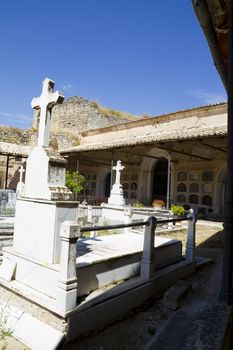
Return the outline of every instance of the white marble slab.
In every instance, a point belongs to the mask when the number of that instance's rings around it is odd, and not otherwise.
[[[142,251],[143,247],[144,237],[142,234],[129,233],[125,234],[126,233],[122,234],[103,236],[99,236],[96,238],[92,238],[82,239],[78,240],[77,249],[77,258],[76,262],[78,266],[81,266],[95,263],[101,261],[107,260],[111,258],[119,257],[135,253]],[[176,241],[163,237],[155,237],[155,242],[154,246],[156,247]]]

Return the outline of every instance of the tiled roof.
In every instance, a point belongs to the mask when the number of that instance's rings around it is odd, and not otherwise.
[[[73,153],[78,152],[87,151],[108,149],[139,145],[155,143],[176,141],[183,140],[188,140],[197,139],[202,137],[206,137],[223,136],[227,135],[227,126],[220,126],[216,127],[212,127],[208,128],[198,129],[194,132],[193,129],[190,133],[185,130],[182,132],[177,132],[174,130],[166,134],[165,133],[161,134],[155,134],[143,136],[133,136],[123,139],[116,139],[111,141],[113,142],[105,141],[96,143],[92,143],[80,145],[75,147],[68,148],[60,151],[61,154]]]
[[[28,146],[19,145],[11,143],[4,142],[0,142],[0,155],[6,155],[17,156],[28,157],[29,154],[32,148]]]

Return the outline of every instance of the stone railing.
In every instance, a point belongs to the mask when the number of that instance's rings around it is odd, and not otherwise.
[[[140,276],[144,279],[149,279],[153,277],[155,269],[155,265],[154,260],[155,256],[154,245],[155,232],[156,228],[159,223],[166,223],[180,221],[188,221],[188,225],[187,240],[185,258],[190,261],[195,261],[195,235],[196,219],[192,210],[190,210],[189,214],[185,217],[161,220],[158,220],[154,217],[150,217],[146,220],[132,223],[115,225],[102,226],[80,227],[77,223],[68,221],[61,224],[60,236],[61,240],[61,253],[58,290],[57,299],[57,308],[64,314],[76,307],[77,299],[77,276],[76,267],[77,241],[81,234],[81,233],[94,231],[109,230],[132,227],[144,226],[144,239],[143,250],[141,259]]]
[[[85,205],[81,204],[80,204],[77,209],[77,222],[82,226],[85,224],[89,223],[90,224],[97,224],[102,215],[102,207],[98,206]]]

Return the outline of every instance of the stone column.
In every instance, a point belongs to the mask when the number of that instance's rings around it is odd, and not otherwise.
[[[187,216],[188,218],[192,218],[192,220],[188,221],[188,230],[187,234],[186,251],[185,256],[187,260],[188,260],[194,261],[195,259],[196,240],[196,217],[192,208],[191,210],[190,208],[189,213]]]
[[[61,242],[61,251],[60,268],[58,282],[58,286],[56,298],[56,304],[57,308],[60,312],[65,313],[70,310],[74,309],[76,307],[77,291],[76,261],[76,247],[77,239],[80,233],[80,228],[78,224],[74,222],[70,221],[66,221],[61,224],[60,234]]]
[[[140,276],[148,279],[152,277],[154,273],[154,239],[155,231],[157,223],[157,219],[154,217],[149,217],[147,220],[149,219],[149,225],[145,226],[144,233],[144,240],[143,251],[142,255],[141,262]]]

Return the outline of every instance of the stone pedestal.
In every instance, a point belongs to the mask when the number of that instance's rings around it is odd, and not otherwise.
[[[16,209],[15,230],[14,232],[13,247],[4,249],[4,255],[3,259],[5,263],[6,268],[12,266],[12,262],[15,263],[15,271],[12,275],[14,280],[36,291],[56,299],[60,259],[61,261],[61,247],[60,228],[63,221],[68,220],[74,221],[76,219],[77,203],[64,201],[55,201],[35,200],[27,198],[21,198],[17,200]],[[5,278],[2,272],[0,268],[0,277]]]
[[[75,220],[76,218],[77,202],[57,201],[35,200],[27,198],[21,198],[17,200],[16,209],[15,228],[14,232],[13,249],[14,251],[48,264],[55,264],[59,262],[61,245],[59,233],[61,223],[66,220]]]
[[[65,168],[67,161],[56,152],[42,147],[35,147],[28,158],[27,163],[27,171],[26,175],[24,193],[24,197],[29,198],[37,199],[56,200],[69,200],[73,198],[73,195],[69,189],[65,185],[65,174],[66,170]]]
[[[122,186],[120,183],[120,176],[121,172],[125,167],[121,165],[121,161],[119,159],[117,162],[117,165],[112,168],[115,172],[116,170],[116,177],[114,185],[112,187],[109,199],[108,200],[108,204],[112,205],[121,206],[125,205],[125,200],[123,196],[123,193]]]
[[[123,196],[123,192],[121,184],[114,184],[112,188],[110,196],[108,200],[108,204],[112,205],[116,205],[121,206],[125,205],[125,200]]]

